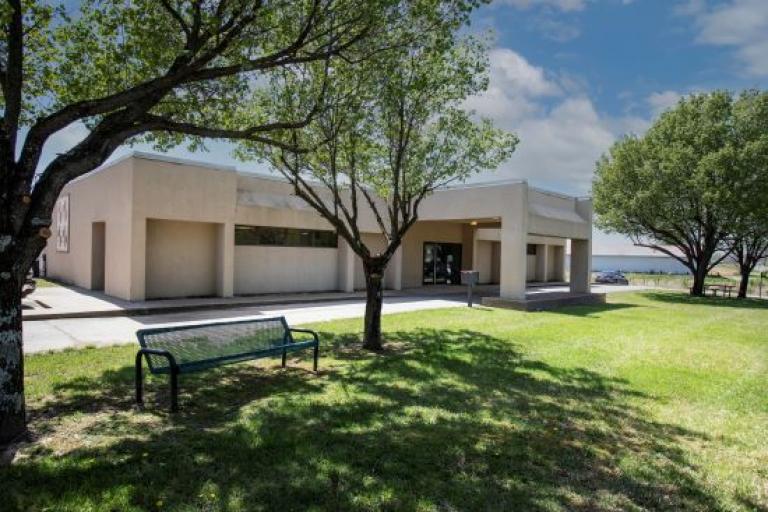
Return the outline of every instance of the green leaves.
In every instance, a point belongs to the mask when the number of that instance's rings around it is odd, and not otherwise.
[[[676,108],[663,114],[642,138],[630,137],[617,142],[598,163],[593,190],[597,224],[604,229],[629,235],[639,244],[655,247],[675,246],[693,268],[710,266],[710,258],[719,250],[721,256],[730,252],[727,240],[755,223],[768,227],[768,217],[765,197],[768,192],[768,93],[747,90],[737,97],[726,91],[716,91],[708,94],[693,95],[682,100]]]

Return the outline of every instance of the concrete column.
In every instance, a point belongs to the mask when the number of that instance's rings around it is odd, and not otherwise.
[[[130,239],[130,260],[129,264],[130,272],[130,290],[128,300],[135,301],[140,301],[145,300],[146,276],[146,246],[147,218],[142,216],[132,220]]]
[[[572,292],[590,292],[590,286],[592,266],[591,261],[591,230],[585,239],[571,239],[570,288]],[[576,211],[584,220],[588,221],[590,226],[592,225],[593,207],[591,198],[583,198],[576,201]]]
[[[398,291],[402,289],[403,255],[402,257],[402,244],[395,252],[389,262],[385,277],[386,281],[386,287],[392,290],[396,290]]]
[[[537,244],[536,257],[536,281],[544,283],[548,281],[548,258],[549,246],[546,244]]]
[[[217,225],[217,295],[221,297],[232,297],[234,293],[234,223],[222,223]]]
[[[505,212],[502,217],[500,230],[501,244],[500,287],[500,298],[519,300],[525,298],[526,281],[528,206],[527,184],[521,184],[510,194]]]
[[[356,255],[350,246],[343,238],[339,237],[338,240],[338,290],[345,292],[354,292],[354,266]]]
[[[590,290],[591,268],[591,240],[587,240],[571,239],[571,246],[570,277],[570,291],[574,293],[588,293]]]

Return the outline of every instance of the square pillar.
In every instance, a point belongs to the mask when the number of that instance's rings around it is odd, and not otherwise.
[[[130,244],[128,265],[129,291],[128,296],[116,295],[122,298],[132,301],[141,301],[145,300],[146,276],[146,262],[147,252],[146,248],[147,228],[147,218],[142,216],[132,219],[130,231],[130,235],[126,238]],[[107,265],[109,265],[109,247],[107,250]],[[115,295],[111,290],[106,289],[106,294]],[[111,235],[107,232],[108,242]],[[105,285],[109,284],[108,279]]]
[[[339,291],[347,292],[349,293],[354,291],[354,267],[356,255],[348,243],[342,237],[338,237],[338,283],[337,287]]]
[[[234,232],[235,228],[233,223],[222,223],[217,225],[217,295],[220,297],[232,297],[234,294]]]
[[[526,281],[528,206],[527,184],[522,184],[511,191],[506,211],[503,216],[500,230],[501,246],[500,279],[500,297],[506,299],[520,300],[525,299]]]
[[[549,246],[545,244],[537,244],[536,255],[536,281],[544,283],[548,281],[548,260]]]
[[[571,239],[571,246],[570,277],[570,291],[574,293],[589,293],[590,289],[591,271],[591,240],[586,239]]]
[[[398,291],[402,289],[402,271],[403,265],[402,244],[395,252],[389,262],[385,275],[385,287],[389,289]]]

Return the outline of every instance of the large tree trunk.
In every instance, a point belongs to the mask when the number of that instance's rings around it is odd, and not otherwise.
[[[738,292],[738,298],[746,298],[748,290],[750,276],[756,265],[758,260],[753,261],[748,257],[746,258],[740,258],[739,264],[740,276],[740,282]]]
[[[6,444],[17,438],[26,431],[22,337],[21,288],[21,279],[5,271],[0,274],[0,445]]]
[[[707,264],[699,264],[696,269],[693,273],[693,284],[691,288],[690,294],[693,296],[704,296],[704,285],[707,274]]]
[[[383,276],[385,265],[376,260],[363,263],[366,283],[366,305],[364,321],[364,334],[363,347],[367,349],[377,351],[382,350],[381,323],[381,316],[383,301]]]
[[[748,289],[749,281],[751,270],[747,269],[745,273],[743,268],[741,272],[741,277],[738,292],[738,298],[746,298]]]

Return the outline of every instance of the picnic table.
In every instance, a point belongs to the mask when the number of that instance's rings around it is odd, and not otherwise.
[[[718,292],[720,292],[722,297],[726,297],[731,298],[733,289],[737,286],[729,284],[708,284],[704,286],[704,291],[706,296],[707,291],[711,292],[712,296],[718,296]]]

